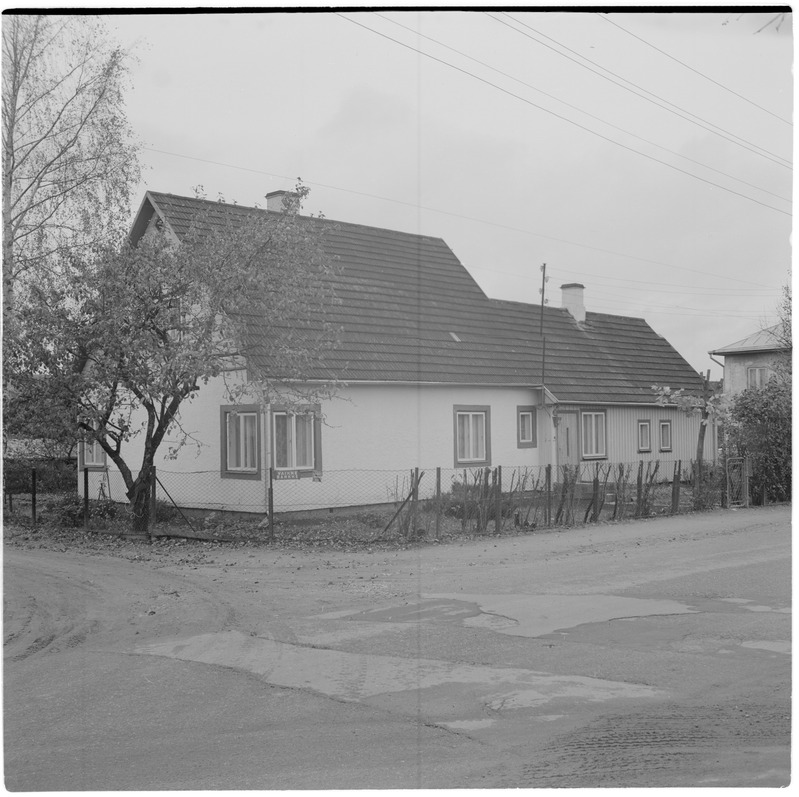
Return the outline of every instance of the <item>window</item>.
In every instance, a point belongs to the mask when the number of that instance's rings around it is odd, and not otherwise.
[[[517,448],[537,447],[537,439],[536,408],[532,406],[517,406]]]
[[[749,367],[747,370],[747,388],[759,389],[765,386],[768,380],[768,369],[765,367]]]
[[[105,469],[106,465],[106,455],[99,443],[95,440],[90,438],[89,434],[85,432],[85,439],[80,443],[79,450],[79,468],[100,469]],[[97,422],[92,422],[93,427],[97,429]]]
[[[299,412],[292,412],[282,408],[273,408],[272,417],[272,431],[273,465],[279,478],[287,478],[318,477],[321,471],[321,408],[317,406],[300,407]]]
[[[651,424],[649,420],[638,420],[638,452],[647,452],[651,451]]]
[[[660,447],[660,451],[672,451],[672,426],[670,420],[663,420],[659,422]]]
[[[81,447],[82,451],[82,466],[85,468],[95,469],[100,468],[104,469],[106,466],[106,455],[97,441],[90,441],[88,440],[83,442]]]
[[[223,478],[261,479],[261,437],[258,405],[234,405],[221,407],[221,432],[222,436],[221,447],[222,455],[221,474]]]
[[[582,454],[584,458],[600,458],[606,456],[605,427],[605,412],[582,412]]]
[[[490,465],[490,408],[486,406],[456,406],[454,410],[455,466],[466,465]]]

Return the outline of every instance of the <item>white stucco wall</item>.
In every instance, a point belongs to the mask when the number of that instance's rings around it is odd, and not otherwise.
[[[441,468],[441,490],[447,493],[455,480],[463,480],[463,466],[455,466],[455,407],[490,407],[490,466],[502,465],[504,489],[509,486],[515,468],[529,468],[533,478],[542,476],[545,464],[557,464],[555,439],[549,411],[537,406],[537,447],[523,448],[517,445],[517,407],[538,404],[539,392],[520,388],[385,385],[350,385],[322,404],[321,451],[321,478],[282,478],[274,471],[273,498],[275,512],[388,503],[403,499],[409,491],[411,470],[418,468],[426,473],[419,489],[422,498],[435,494],[437,468]],[[203,385],[194,398],[180,409],[180,427],[173,430],[161,447],[155,463],[162,486],[180,507],[265,513],[268,506],[269,468],[271,461],[270,416],[267,408],[260,413],[260,473],[256,479],[230,478],[222,474],[221,406],[232,404],[225,385],[235,384],[241,375],[231,374]],[[663,476],[671,476],[674,461],[682,459],[686,467],[695,454],[699,420],[674,409],[661,407],[619,407],[607,409],[607,456],[602,462],[615,463],[660,460]],[[106,473],[91,473],[90,497],[98,497],[101,483],[112,499],[124,501],[125,485],[111,462]],[[658,451],[658,420],[672,419],[673,451]],[[637,446],[637,420],[651,420],[652,451],[641,453]],[[127,445],[126,459],[134,471],[141,459],[142,443],[140,436]],[[716,443],[712,428],[706,435],[705,456],[712,460]],[[168,455],[185,434],[186,440],[173,459]],[[563,411],[603,407],[561,407]],[[468,467],[470,477],[480,466]],[[159,497],[166,498],[163,488],[159,488]]]
[[[274,479],[274,510],[283,511],[390,502],[407,494],[411,470],[417,467],[426,471],[420,490],[427,495],[435,489],[435,469],[442,468],[442,490],[448,490],[454,478],[462,478],[462,468],[455,468],[454,406],[490,407],[490,466],[537,466],[550,461],[553,437],[548,413],[537,409],[537,447],[520,449],[517,444],[517,407],[537,404],[539,392],[518,388],[385,385],[354,385],[340,390],[337,397],[322,403],[323,424],[321,429],[322,479]],[[237,382],[236,374],[204,384],[190,403],[184,403],[179,414],[180,425],[165,440],[156,459],[157,474],[171,497],[181,506],[263,513],[268,503],[268,469],[271,459],[270,420],[267,410],[261,414],[261,473],[258,479],[222,478],[221,473],[222,454],[220,406],[231,403],[225,385]],[[125,495],[121,476],[110,461],[107,474],[92,473],[90,495],[95,498],[104,480],[111,497],[118,501]],[[140,461],[143,446],[140,436],[127,444],[126,459],[134,470]],[[186,440],[174,459],[167,456],[185,434]]]

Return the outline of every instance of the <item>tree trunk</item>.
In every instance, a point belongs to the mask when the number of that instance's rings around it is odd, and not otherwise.
[[[145,478],[141,472],[128,493],[132,517],[130,537],[144,537],[149,539],[150,535],[149,525],[150,517],[150,479],[148,474]]]
[[[708,409],[703,409],[701,415],[701,420],[697,445],[696,460],[700,468],[703,462],[704,446],[706,432],[709,415]]]

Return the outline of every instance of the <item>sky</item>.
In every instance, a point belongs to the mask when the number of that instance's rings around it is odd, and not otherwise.
[[[266,192],[293,187],[298,177],[312,190],[304,210],[336,220],[442,237],[489,297],[540,303],[541,265],[546,263],[548,304],[560,307],[562,283],[584,283],[586,310],[644,318],[698,370],[722,377],[707,353],[775,323],[782,287],[790,280],[792,163],[792,15],[722,10],[689,13],[675,6],[667,12],[601,13],[586,7],[556,10],[345,10],[244,13],[115,14],[107,19],[111,35],[138,55],[127,97],[128,118],[142,145],[143,178],[141,188],[186,195],[201,184],[209,198],[263,205]]]

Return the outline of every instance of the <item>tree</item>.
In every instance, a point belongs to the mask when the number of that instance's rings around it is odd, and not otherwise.
[[[68,252],[83,253],[110,240],[126,224],[131,190],[135,189],[139,175],[137,153],[126,118],[123,98],[131,55],[109,42],[108,34],[99,16],[4,15],[2,35],[3,261],[4,319],[7,331],[14,317],[15,295],[26,283],[51,278]]]
[[[792,294],[790,282],[783,286],[783,294],[777,309],[779,323],[775,326],[773,334],[776,340],[777,346],[785,352],[787,352],[787,356],[779,356],[775,358],[772,369],[775,377],[783,381],[791,382],[792,372]]]
[[[695,460],[700,471],[703,464],[706,433],[709,423],[723,411],[723,397],[711,391],[708,371],[707,377],[702,376],[703,388],[701,394],[687,392],[683,389],[673,390],[669,387],[653,385],[651,389],[656,395],[656,402],[661,405],[674,405],[687,414],[699,416],[700,420]]]
[[[789,381],[781,379],[772,379],[763,387],[758,389],[750,388],[737,395],[733,402],[725,429],[727,446],[742,456],[747,456],[756,494],[770,501],[787,501],[791,499],[792,487],[792,413],[791,385]]]
[[[330,277],[335,270],[322,245],[326,223],[297,213],[308,190],[301,186],[282,215],[206,202],[179,244],[165,232],[148,234],[136,246],[102,247],[91,258],[72,256],[62,266],[69,279],[56,285],[33,289],[36,300],[22,310],[24,335],[14,343],[11,356],[22,390],[35,381],[39,391],[53,407],[69,406],[85,440],[97,441],[124,478],[136,533],[148,532],[148,500],[155,456],[168,432],[180,429],[179,409],[210,381],[246,364],[250,382],[230,385],[231,394],[255,393],[265,400],[280,389],[283,403],[288,384],[294,385],[294,401],[329,395],[330,387],[296,388],[336,341],[336,332],[324,318],[334,299]],[[134,438],[143,439],[141,462],[130,462],[129,445]]]
[[[774,357],[771,377],[763,387],[747,389],[734,398],[725,425],[727,448],[742,456],[747,456],[756,494],[766,501],[789,501],[792,493],[792,332],[791,324],[792,306],[791,284],[783,286],[783,295],[776,311],[780,320],[773,330],[776,346],[782,350],[782,356]]]

